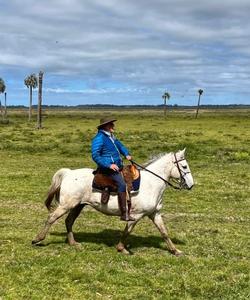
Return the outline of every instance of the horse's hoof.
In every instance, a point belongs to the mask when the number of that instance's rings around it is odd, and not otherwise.
[[[183,252],[177,249],[172,252],[176,257],[184,256],[183,255],[185,254]]]
[[[116,247],[117,251],[121,253],[126,255],[130,255],[131,253],[126,249],[124,244],[123,243],[119,243]]]
[[[80,247],[81,245],[81,243],[77,242],[74,240],[69,240],[66,238],[65,242],[69,244],[69,246]]]
[[[81,247],[81,243],[74,241],[76,242],[72,242],[68,244],[71,246],[76,247]]]
[[[120,251],[119,252],[125,255],[131,255],[131,254],[128,250],[124,248],[125,249],[123,249]]]
[[[41,241],[42,240],[32,240],[32,245],[38,245]]]

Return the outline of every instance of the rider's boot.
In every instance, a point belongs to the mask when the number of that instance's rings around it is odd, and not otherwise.
[[[110,193],[108,188],[106,187],[102,192],[101,199],[101,203],[103,204],[107,204],[109,200],[110,196]]]
[[[130,214],[131,206],[131,199],[130,196],[128,200],[127,200],[128,214]]]
[[[125,192],[118,192],[118,202],[121,213],[121,217],[120,219],[124,221],[135,221],[135,219],[129,215],[127,208],[127,204],[126,197],[127,193]]]

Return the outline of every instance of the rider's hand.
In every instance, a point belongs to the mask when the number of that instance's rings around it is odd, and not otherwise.
[[[130,161],[131,159],[132,161],[132,158],[129,154],[128,156],[127,154],[126,159]]]
[[[119,167],[115,164],[111,164],[110,166],[110,170],[111,169],[114,171],[119,171]]]

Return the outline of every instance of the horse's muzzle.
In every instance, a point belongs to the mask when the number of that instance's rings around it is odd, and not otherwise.
[[[192,189],[194,185],[190,185],[190,186],[184,181],[185,182],[181,182],[181,187],[184,189],[191,190]]]

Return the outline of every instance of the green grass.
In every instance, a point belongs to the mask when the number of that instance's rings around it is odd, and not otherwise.
[[[170,111],[165,121],[160,111],[120,111],[112,112],[119,120],[117,124],[117,136],[131,149],[134,159],[140,163],[161,152],[170,152],[186,147],[188,159],[196,185],[192,191],[176,191],[168,189],[164,196],[163,217],[170,231],[170,236],[180,250],[186,255],[178,259],[167,252],[166,247],[154,225],[147,218],[138,224],[129,239],[130,249],[134,255],[126,256],[117,253],[115,249],[124,225],[118,218],[105,216],[89,208],[85,209],[74,225],[75,237],[81,244],[80,248],[71,247],[65,244],[65,226],[62,218],[52,228],[43,245],[39,247],[31,247],[31,240],[43,225],[47,215],[43,202],[51,179],[56,170],[62,167],[76,168],[94,167],[90,153],[90,144],[100,117],[104,112],[90,111],[46,111],[44,118],[44,129],[35,130],[35,120],[29,124],[23,112],[10,111],[10,124],[0,124],[0,149],[1,153],[0,182],[0,299],[233,299],[250,299],[249,280],[249,239],[250,125],[249,110],[201,111],[199,118],[195,120],[193,111]]]

